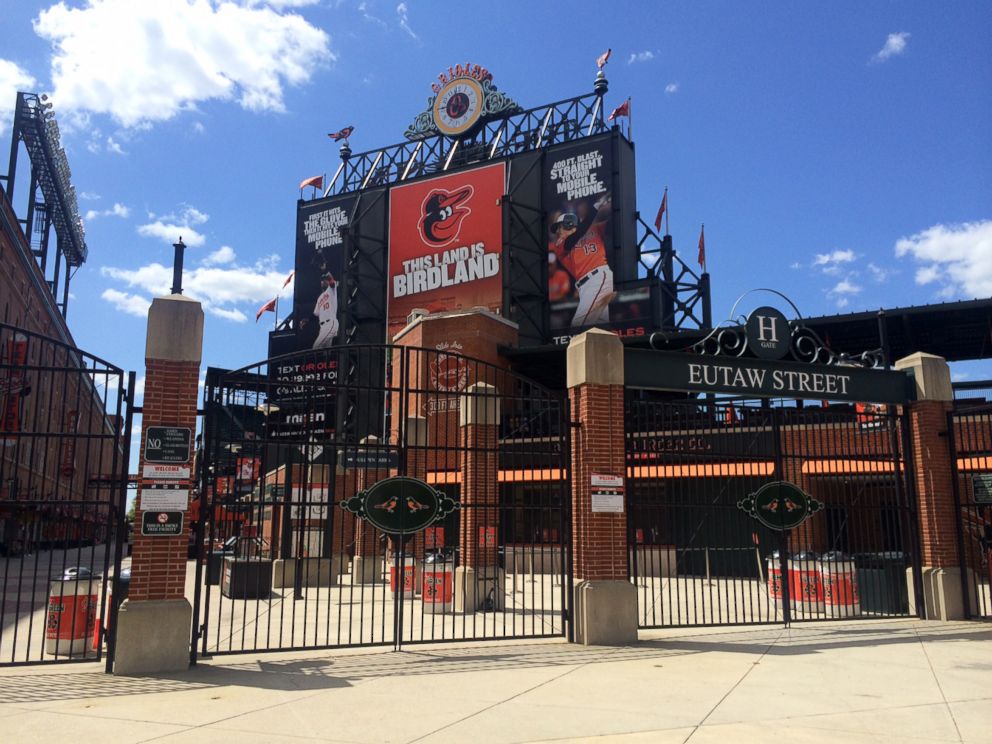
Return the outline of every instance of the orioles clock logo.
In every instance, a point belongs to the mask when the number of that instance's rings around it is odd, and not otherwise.
[[[452,242],[458,237],[463,220],[471,213],[471,209],[465,204],[471,197],[474,191],[472,185],[452,190],[437,188],[432,190],[425,200],[422,207],[422,217],[420,222],[421,234],[426,242],[437,247],[442,247]]]

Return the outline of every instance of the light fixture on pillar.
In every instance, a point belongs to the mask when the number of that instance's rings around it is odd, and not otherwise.
[[[171,290],[171,294],[182,294],[182,286],[183,258],[186,245],[183,243],[181,235],[179,241],[173,245],[175,250],[174,257],[173,280],[173,285]]]

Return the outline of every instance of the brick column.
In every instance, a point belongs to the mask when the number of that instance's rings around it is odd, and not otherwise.
[[[357,519],[355,526],[355,555],[352,562],[352,584],[381,584],[383,552],[375,530],[365,519]],[[390,475],[388,469],[362,468],[357,471],[356,484],[356,492],[362,491]],[[376,435],[369,435],[361,440],[361,445],[373,445],[371,449],[373,459],[379,451],[375,446],[380,440]]]
[[[185,595],[189,518],[188,507],[183,520],[183,534],[173,537],[154,536],[142,537],[138,528],[134,535],[129,596],[119,609],[114,674],[138,674],[184,670],[189,664],[192,609]],[[154,299],[148,314],[145,357],[146,369],[142,419],[142,444],[149,426],[174,426],[195,429],[204,317],[200,303],[177,294]],[[151,481],[142,480],[135,512],[135,526],[142,524],[142,496]],[[144,470],[144,450],[142,446],[138,472]],[[179,485],[190,488],[190,478],[185,476]]]
[[[571,475],[572,481],[572,546],[575,577],[574,617],[576,642],[586,645],[614,645],[637,641],[637,591],[628,578],[627,513],[593,512],[591,481],[592,474],[626,477],[624,427],[624,370],[623,347],[616,335],[603,330],[593,329],[573,338],[567,350],[567,377],[573,426]]]
[[[491,591],[493,599],[492,609],[503,609],[504,577],[498,566],[497,551],[499,527],[498,440],[500,413],[500,401],[497,389],[489,384],[480,382],[469,386],[459,403],[459,445],[463,455],[461,470],[460,555],[454,578],[454,608],[456,612],[474,612],[484,605]]]
[[[961,517],[954,505],[952,464],[947,425],[947,413],[952,409],[953,393],[949,368],[944,358],[920,352],[897,361],[894,368],[911,372],[916,383],[917,400],[907,406],[912,440],[903,446],[911,447],[915,472],[907,474],[915,480],[920,536],[923,594],[927,619],[945,620],[962,619],[964,615],[961,575],[957,549],[957,534],[956,521]],[[907,574],[911,587],[910,598],[916,597],[912,588],[912,570]]]

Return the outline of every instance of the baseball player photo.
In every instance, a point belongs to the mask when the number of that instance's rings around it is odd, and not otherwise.
[[[578,300],[570,325],[574,328],[610,321],[609,304],[615,297],[613,274],[607,260],[605,233],[611,209],[611,196],[603,193],[595,202],[590,204],[591,199],[566,204],[551,214],[549,225],[549,296],[563,298],[563,272],[570,276],[573,288],[572,297]],[[555,286],[550,286],[552,278]]]
[[[337,283],[331,272],[324,270],[321,275],[321,293],[318,297],[312,314],[317,318],[319,325],[317,337],[313,345],[313,349],[331,348],[338,333],[339,325],[337,314],[338,307],[337,288]]]

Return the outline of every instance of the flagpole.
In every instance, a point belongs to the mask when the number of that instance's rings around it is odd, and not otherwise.
[[[628,140],[633,141],[632,136],[632,110],[631,97],[628,97],[627,101],[628,105]]]
[[[670,205],[667,201],[668,186],[666,184],[665,192],[665,196],[666,210],[665,214],[666,228],[666,235],[670,235],[670,225],[669,221]]]
[[[278,317],[279,297],[278,293],[275,299],[275,308],[274,313],[275,317],[274,324],[274,331],[278,330]]]

